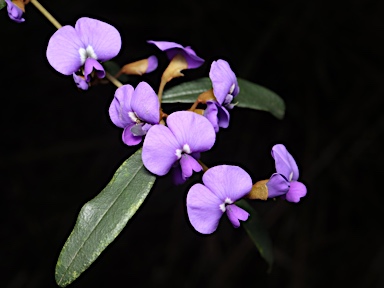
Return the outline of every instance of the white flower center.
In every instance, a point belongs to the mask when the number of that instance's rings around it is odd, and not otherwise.
[[[226,211],[226,204],[233,204],[233,201],[229,198],[227,197],[224,202],[225,203],[220,204],[219,206],[221,211],[224,212]]]
[[[176,149],[175,155],[176,155],[178,159],[180,159],[183,152],[189,154],[191,153],[191,150],[188,144],[184,144],[182,149]]]
[[[79,52],[81,60],[81,61],[82,66],[85,62],[87,58],[92,58],[97,60],[97,56],[92,46],[88,45],[86,49],[82,48],[79,49]]]
[[[128,112],[128,115],[132,121],[136,123],[140,123],[141,122],[139,118],[137,116],[135,112]]]
[[[235,88],[235,84],[234,82],[230,88],[229,94],[232,94]]]

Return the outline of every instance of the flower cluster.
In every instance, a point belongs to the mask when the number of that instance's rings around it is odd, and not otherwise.
[[[241,166],[221,165],[209,168],[200,160],[201,153],[209,151],[214,145],[220,128],[227,128],[230,123],[230,111],[236,106],[232,102],[239,93],[240,89],[236,76],[227,61],[219,59],[211,63],[209,74],[212,87],[200,94],[190,109],[165,114],[161,106],[161,99],[165,85],[174,78],[183,76],[182,70],[200,68],[205,61],[197,55],[191,47],[172,42],[149,40],[148,44],[153,44],[167,55],[169,63],[162,75],[157,94],[147,82],[142,81],[135,87],[129,84],[122,85],[116,90],[109,108],[110,119],[116,126],[122,129],[122,141],[127,145],[132,146],[142,144],[142,161],[147,170],[159,177],[171,173],[175,184],[182,184],[196,172],[203,172],[202,184],[196,183],[188,191],[186,202],[188,216],[191,224],[201,234],[212,234],[217,228],[222,215],[226,213],[231,224],[236,228],[240,226],[240,221],[246,221],[249,216],[248,212],[236,205],[236,201],[243,198],[268,200],[268,198],[283,197],[288,201],[297,203],[307,192],[305,185],[297,181],[299,176],[298,165],[282,143],[272,147],[272,156],[275,161],[276,171],[270,178],[253,183],[251,177]],[[114,57],[119,53],[121,46],[120,34],[113,26],[98,20],[83,17],[77,21],[75,27],[65,26],[59,29],[49,40],[47,51],[47,58],[52,67],[64,75],[72,75],[79,89],[87,90],[93,77],[102,78],[107,75],[101,63]],[[124,65],[116,75],[127,74],[141,75],[154,71],[158,65],[156,56],[152,55],[147,58]],[[197,109],[197,105],[205,105],[203,111]]]

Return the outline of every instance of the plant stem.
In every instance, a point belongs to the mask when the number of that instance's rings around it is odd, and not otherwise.
[[[62,27],[60,23],[42,6],[38,1],[34,0],[30,0],[30,1],[45,17],[58,29]]]
[[[110,74],[111,73],[106,72],[106,78],[113,84],[117,87],[120,87],[124,85],[116,78]]]
[[[36,0],[32,0],[28,1],[31,2],[47,19],[58,29],[62,27],[62,26],[46,9]],[[106,78],[113,84],[117,87],[121,87],[123,84],[117,79],[111,75],[107,72],[106,73]]]

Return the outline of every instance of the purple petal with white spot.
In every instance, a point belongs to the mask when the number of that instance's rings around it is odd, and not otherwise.
[[[90,82],[91,80],[91,74],[94,69],[95,71],[95,73],[98,78],[104,78],[105,76],[105,71],[102,65],[96,60],[92,58],[87,58],[84,65],[84,76],[87,82]]]
[[[238,83],[236,77],[234,73],[231,69],[227,61],[221,59],[212,62],[210,71],[209,76],[212,82],[213,92],[219,104],[223,104],[224,101],[228,94],[235,96],[239,93],[239,88]],[[233,86],[234,86],[234,90],[230,93]]]
[[[194,184],[190,189],[187,195],[186,203],[189,220],[193,227],[199,232],[203,234],[210,234],[214,232],[217,228],[220,219],[223,214],[220,208],[221,200],[205,186],[201,184]]]
[[[85,49],[84,45],[75,29],[72,26],[66,25],[57,30],[51,37],[48,43],[46,54],[48,61],[53,68],[59,72],[65,75],[70,75],[80,69],[82,63],[79,51],[80,47]]]
[[[158,66],[158,60],[156,56],[153,55],[147,58],[148,62],[148,66],[147,69],[145,73],[149,73],[155,70]]]
[[[171,114],[167,117],[167,124],[170,130],[173,134],[182,148],[187,143],[192,153],[195,152],[203,152],[211,149],[215,142],[216,136],[215,132],[211,124],[205,117],[193,112],[189,111],[178,111]]]
[[[109,60],[114,57],[118,54],[121,48],[121,39],[120,34],[116,28],[109,24],[102,21],[86,17],[83,17],[78,19],[76,23],[75,28],[83,44],[84,45],[77,48],[83,47],[85,49],[89,46],[91,46],[96,55],[98,60],[102,62]]]
[[[284,195],[287,193],[290,187],[290,183],[283,175],[278,173],[274,173],[266,184],[268,189],[268,198],[272,198]]]
[[[226,212],[229,219],[232,224],[235,228],[237,228],[241,225],[240,224],[239,220],[244,221],[246,221],[248,218],[250,214],[243,209],[233,204],[226,206]]]
[[[133,146],[139,144],[142,140],[142,136],[136,136],[131,132],[131,128],[137,124],[132,124],[125,127],[122,135],[122,139],[125,144],[129,146]]]
[[[142,154],[143,163],[148,170],[153,173],[160,176],[166,175],[173,165],[178,159],[176,154],[176,150],[182,148],[169,128],[162,125],[154,125],[147,133],[144,139]]]
[[[88,90],[89,86],[87,81],[83,78],[82,77],[77,75],[74,73],[73,72],[73,77],[75,84],[76,82],[77,87],[83,90]]]
[[[277,144],[273,146],[272,151],[272,156],[275,160],[275,164],[276,170],[279,173],[283,175],[290,181],[294,180],[298,180],[299,174],[298,166],[297,165],[294,159],[291,154],[287,151],[286,147],[282,144]]]
[[[165,52],[167,56],[170,60],[178,54],[179,54],[183,55],[186,60],[188,65],[188,69],[192,69],[200,67],[204,62],[205,60],[197,56],[195,52],[191,48],[190,46],[184,47],[178,43],[165,41],[155,41],[149,40],[148,43],[156,45],[159,49]]]
[[[234,202],[243,197],[251,191],[252,187],[252,180],[248,173],[244,170],[238,166],[226,165],[221,165],[210,168],[204,174],[202,178],[204,185],[222,201],[223,204],[227,197],[233,202]]]
[[[183,154],[180,159],[181,170],[183,179],[186,179],[190,177],[193,173],[193,171],[198,172],[202,170],[202,166],[196,161],[196,159],[191,156],[187,154]]]
[[[303,197],[307,194],[307,190],[306,187],[303,183],[296,181],[292,181],[290,184],[290,188],[288,192],[285,196],[287,201],[297,203],[301,200],[299,199]]]
[[[141,81],[137,86],[133,93],[131,102],[131,106],[133,110],[141,120],[151,124],[155,124],[159,123],[160,117],[160,104],[157,95],[151,86],[147,82]]]
[[[18,23],[21,23],[25,21],[26,20],[22,17],[24,12],[16,5],[10,0],[5,0],[5,1],[7,4],[7,11],[10,18],[12,20]]]
[[[127,84],[120,87],[115,91],[114,98],[111,103],[109,109],[109,115],[112,122],[117,126],[124,129],[128,125],[136,123],[129,117],[128,112],[133,112],[130,104],[132,96],[134,89],[132,86]]]

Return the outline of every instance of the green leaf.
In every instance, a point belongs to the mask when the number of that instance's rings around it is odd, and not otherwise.
[[[282,119],[285,113],[285,104],[282,98],[272,91],[262,86],[241,78],[237,78],[240,89],[240,93],[235,97],[234,102],[238,102],[237,107],[248,108],[265,111],[269,112],[277,118]],[[184,103],[193,103],[197,100],[198,95],[207,90],[212,88],[211,80],[207,77],[179,84],[165,91],[162,97],[162,103],[173,103],[177,102]]]
[[[58,285],[64,287],[68,285],[72,282],[94,262],[101,253],[118,235],[125,226],[128,221],[135,213],[146,198],[154,183],[156,178],[154,175],[147,171],[142,162],[141,155],[141,149],[139,149],[118,168],[109,184],[93,199],[85,204],[82,208],[80,212],[74,228],[63,247],[56,265],[55,278]]]
[[[112,61],[105,61],[107,62],[103,62],[102,65],[106,71],[112,75],[113,76],[117,74],[120,70],[120,67],[116,62]],[[129,80],[129,79],[128,75],[124,74],[121,74],[117,79],[123,83],[127,83]]]
[[[4,0],[0,0],[0,10],[4,8],[5,6],[6,8],[6,4]]]
[[[256,211],[246,200],[243,199],[236,202],[236,206],[237,205],[247,211],[250,215],[247,221],[241,222],[241,226],[245,229],[251,239],[254,243],[260,253],[261,256],[265,259],[269,266],[269,271],[270,273],[274,260],[272,242],[269,236],[269,234],[264,225],[261,219]]]

